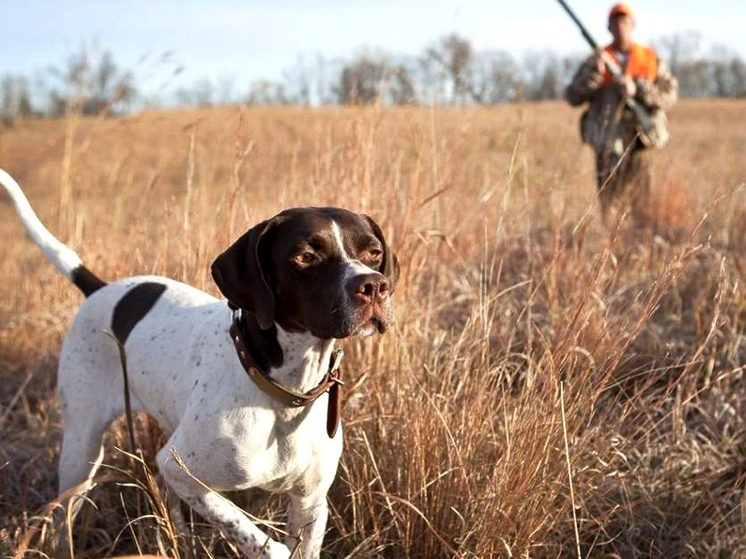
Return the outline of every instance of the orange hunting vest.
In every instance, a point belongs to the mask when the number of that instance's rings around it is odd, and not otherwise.
[[[627,64],[624,74],[634,78],[645,78],[651,81],[655,81],[658,71],[656,54],[654,50],[648,47],[638,44],[634,44],[631,49],[628,57]],[[613,79],[611,72],[606,68],[604,76],[603,85],[605,86],[611,83]],[[612,44],[603,49],[618,63]]]

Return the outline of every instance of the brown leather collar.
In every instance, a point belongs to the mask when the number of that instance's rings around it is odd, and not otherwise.
[[[233,321],[229,331],[240,361],[244,369],[255,384],[264,392],[272,398],[289,407],[302,407],[310,405],[324,393],[329,392],[329,398],[326,429],[329,437],[333,438],[337,432],[340,420],[340,398],[339,393],[340,387],[343,383],[339,367],[343,353],[341,349],[335,349],[331,358],[328,372],[317,387],[305,393],[299,393],[284,388],[258,367],[251,355],[245,340],[241,323],[241,309],[233,310]]]

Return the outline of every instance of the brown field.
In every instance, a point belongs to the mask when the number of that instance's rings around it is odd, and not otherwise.
[[[558,103],[469,110],[423,109],[224,109],[146,113],[126,118],[20,122],[0,130],[0,165],[17,178],[49,229],[79,252],[86,265],[106,280],[145,272],[167,275],[217,294],[208,272],[212,258],[250,225],[292,205],[338,205],[369,213],[382,224],[402,263],[403,278],[396,292],[397,325],[382,338],[344,342],[346,377],[365,380],[348,397],[345,413],[345,451],[330,499],[332,510],[325,543],[325,556],[374,558],[513,557],[737,557],[746,554],[746,501],[742,495],[746,468],[746,195],[746,102],[683,102],[671,113],[672,143],[658,155],[650,228],[604,228],[598,218],[591,153],[577,138],[578,113]],[[0,555],[55,556],[54,542],[64,527],[46,512],[55,499],[61,426],[53,387],[60,342],[82,298],[30,244],[4,195],[0,205]],[[151,479],[118,449],[126,447],[126,425],[119,421],[108,435],[104,476],[75,525],[76,558],[89,559],[141,551],[176,556],[238,557],[231,545],[195,516],[193,537],[176,538]],[[282,499],[255,494],[235,496],[253,514],[282,522]],[[162,437],[154,423],[140,417],[136,434],[150,468]]]

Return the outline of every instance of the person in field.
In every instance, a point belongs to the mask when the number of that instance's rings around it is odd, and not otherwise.
[[[611,204],[622,197],[629,199],[633,216],[640,226],[649,222],[649,197],[652,179],[652,162],[655,149],[663,147],[669,139],[668,123],[665,113],[677,100],[679,83],[653,49],[634,42],[635,15],[630,5],[621,2],[611,8],[608,18],[608,28],[613,37],[612,43],[586,60],[577,71],[565,92],[566,99],[573,107],[590,103],[581,120],[582,140],[593,148],[596,156],[597,184],[603,217],[606,221]],[[629,96],[649,111],[653,125],[652,133],[644,134],[633,113],[624,103]],[[603,61],[607,56],[614,60],[624,75],[615,79]]]

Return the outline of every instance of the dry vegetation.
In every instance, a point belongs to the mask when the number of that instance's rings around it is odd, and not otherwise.
[[[746,500],[742,497],[746,454],[746,335],[746,194],[738,188],[746,178],[744,155],[745,102],[683,102],[672,114],[673,142],[658,157],[653,225],[645,230],[603,228],[598,221],[590,152],[577,140],[577,113],[558,103],[473,110],[386,109],[244,109],[147,113],[127,118],[22,122],[0,131],[0,164],[18,179],[49,228],[79,252],[88,266],[106,279],[148,272],[171,276],[216,293],[207,273],[212,257],[248,226],[290,205],[339,205],[373,214],[383,225],[403,264],[403,279],[396,295],[398,325],[382,339],[344,342],[346,376],[365,379],[348,398],[345,414],[346,450],[330,498],[332,508],[325,548],[328,557],[685,557],[738,557],[746,553]],[[0,220],[0,557],[27,545],[27,557],[50,555],[62,524],[43,513],[54,500],[61,426],[54,391],[56,361],[62,338],[81,298],[24,236],[8,202],[1,201]],[[201,556],[236,557],[229,543],[195,517],[195,538],[174,539],[154,485],[119,449],[127,445],[121,421],[107,438],[107,469],[76,525],[76,557],[83,559],[140,551],[186,556],[193,545]],[[236,497],[254,514],[282,521],[282,499],[253,495]],[[161,437],[153,423],[140,417],[136,434],[150,466]]]

